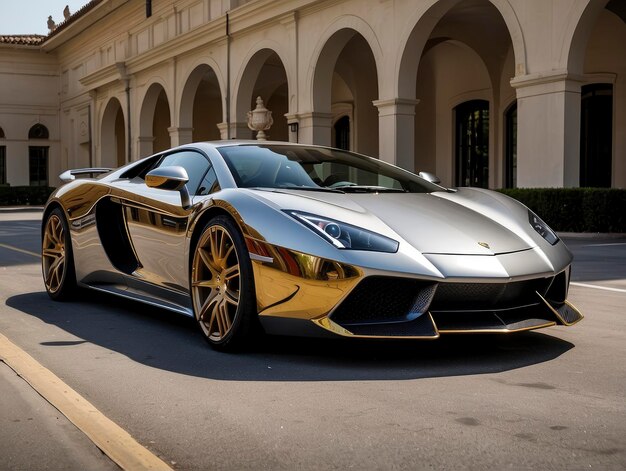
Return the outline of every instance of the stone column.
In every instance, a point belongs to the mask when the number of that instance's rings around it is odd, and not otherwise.
[[[583,79],[564,73],[551,73],[517,77],[512,80],[511,84],[516,90],[518,109],[517,150],[517,187],[579,187],[581,83]]]
[[[137,154],[139,158],[147,157],[153,153],[153,147],[155,138],[152,136],[139,136],[137,139]]]
[[[230,139],[253,139],[252,132],[248,127],[247,123],[243,122],[237,122],[233,123],[230,123]],[[228,134],[228,123],[224,122],[216,124],[220,132],[220,137],[223,141],[229,139]]]
[[[193,128],[168,127],[168,131],[170,136],[171,146],[174,147],[181,145],[190,143],[193,141],[192,134]]]
[[[397,165],[410,171],[415,171],[415,141],[414,137],[415,131],[415,107],[420,101],[413,99],[393,98],[395,99],[373,101],[373,105],[378,108],[379,116],[379,153],[381,160]]]
[[[332,145],[331,140],[332,114],[328,113],[310,112],[308,113],[303,113],[298,115],[299,126],[298,133],[299,142],[307,144],[315,144],[328,146]]]

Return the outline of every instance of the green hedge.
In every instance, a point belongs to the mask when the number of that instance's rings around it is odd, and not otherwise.
[[[521,188],[519,189],[502,189],[498,191],[518,200],[534,211],[556,231],[567,232],[603,232],[626,233],[626,189],[586,188]]]
[[[28,186],[2,186],[0,189],[0,206],[16,205],[20,206],[27,205],[43,205],[55,188],[50,187]]]

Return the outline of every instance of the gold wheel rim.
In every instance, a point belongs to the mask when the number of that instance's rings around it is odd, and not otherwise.
[[[234,243],[230,235],[225,228],[216,225],[208,228],[202,235],[198,243],[193,261],[191,286],[195,313],[204,334],[212,341],[218,342],[225,338],[232,328],[239,304],[240,294],[240,268]]]
[[[54,293],[60,289],[63,279],[66,265],[65,244],[65,231],[61,219],[55,214],[49,217],[45,227],[42,248],[42,260],[45,284],[49,292]]]

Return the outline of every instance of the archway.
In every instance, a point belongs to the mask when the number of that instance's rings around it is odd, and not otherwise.
[[[321,131],[313,134],[313,143],[327,145],[336,144],[337,136],[337,123],[340,123],[341,133],[350,137],[342,143],[352,150],[374,156],[379,155],[378,111],[373,102],[378,99],[378,76],[375,58],[367,41],[361,34],[352,29],[344,28],[334,33],[327,41],[322,49],[316,65],[313,83],[313,110],[315,117],[321,121],[328,115],[331,120],[327,123],[313,123]]]
[[[608,2],[592,2],[585,11],[579,22],[569,55],[569,67],[576,68],[580,63],[585,81],[581,86],[580,159],[579,185],[582,186],[626,188],[626,133],[620,131],[626,127],[626,58],[623,52],[623,46],[626,42],[626,4],[612,0]],[[597,9],[605,3],[605,8]]]
[[[413,58],[414,64],[410,67],[406,63],[405,70],[414,69],[417,73],[412,94],[420,101],[415,110],[415,138],[414,164],[416,171],[429,171],[437,174],[445,185],[466,184],[487,187],[499,187],[505,184],[505,150],[503,145],[505,132],[504,113],[515,93],[509,82],[515,73],[515,55],[511,36],[501,13],[490,0],[464,0],[459,2],[439,2],[438,7],[446,6],[450,8],[445,12],[439,12],[438,21],[434,24],[421,49],[421,56]],[[457,106],[465,102],[479,103],[474,100],[480,100],[483,131],[480,136],[489,139],[480,147],[488,154],[482,156],[480,174],[464,175],[458,153],[467,137],[459,134],[459,113],[467,111]],[[424,33],[415,32],[416,37]]]
[[[256,108],[256,99],[259,95],[264,102],[266,108],[272,111],[273,124],[270,130],[266,132],[271,140],[282,141],[289,141],[289,131],[286,116],[289,110],[289,93],[288,81],[285,67],[280,57],[275,51],[265,48],[255,53],[247,64],[242,75],[237,93],[236,114],[238,126],[237,137],[251,137],[251,133],[244,127],[247,120],[247,112]]]
[[[165,90],[161,84],[157,83],[153,83],[148,89],[144,98],[141,109],[140,116],[139,156],[142,157],[171,148],[171,142],[168,128],[169,129],[171,125],[171,119],[169,102]]]
[[[102,118],[101,133],[101,164],[105,167],[118,167],[123,165],[127,162],[126,153],[126,132],[124,115],[121,104],[117,98],[111,98],[106,105]]]
[[[217,140],[221,138],[218,126],[223,120],[222,95],[216,73],[209,65],[203,64],[196,67],[192,72],[186,82],[181,99],[179,124],[182,132],[191,133],[190,138],[192,142]],[[188,140],[181,137],[181,142]]]

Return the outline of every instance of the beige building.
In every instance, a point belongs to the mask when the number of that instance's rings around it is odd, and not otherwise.
[[[269,131],[270,139],[338,146],[379,157],[408,169],[435,172],[446,185],[544,187],[597,186],[626,188],[626,0],[93,0],[46,36],[0,36],[0,182],[15,185],[59,184],[57,174],[68,168],[95,166],[114,167],[164,149],[191,141],[253,137],[246,124],[246,115],[260,95],[273,114],[274,124]]]

